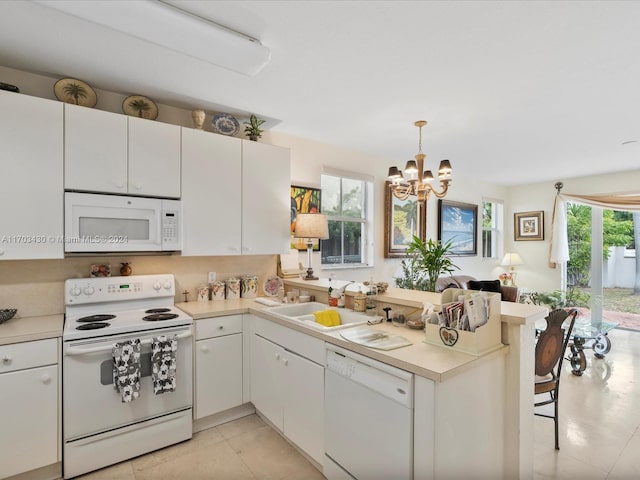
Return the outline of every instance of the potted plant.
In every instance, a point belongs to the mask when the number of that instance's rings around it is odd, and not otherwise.
[[[257,139],[261,137],[263,130],[259,128],[266,120],[258,119],[253,113],[250,117],[249,122],[244,122],[245,128],[244,132],[246,136],[248,136],[251,141],[257,141]]]
[[[589,293],[581,291],[573,286],[569,286],[566,291],[559,290],[555,290],[551,292],[532,292],[530,296],[531,302],[536,305],[546,305],[552,310],[560,308],[572,308],[576,307],[581,308],[589,308],[591,297]]]
[[[407,251],[409,258],[402,261],[403,277],[396,278],[396,285],[401,288],[407,288],[435,292],[436,284],[439,276],[445,273],[451,274],[456,269],[460,268],[452,262],[448,255],[452,247],[451,241],[444,243],[430,239],[426,242],[414,235],[408,246]]]

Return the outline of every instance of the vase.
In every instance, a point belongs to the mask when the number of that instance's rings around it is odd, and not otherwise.
[[[192,118],[194,123],[194,127],[197,129],[203,129],[204,122],[205,120],[206,114],[204,110],[198,109],[200,110],[196,110],[192,111]]]
[[[257,142],[258,140],[258,136],[256,135],[250,135],[249,138],[250,141],[254,141]]]

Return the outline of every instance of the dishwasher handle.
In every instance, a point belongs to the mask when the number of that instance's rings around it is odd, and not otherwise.
[[[79,347],[67,347],[64,352],[66,356],[71,356],[108,351],[112,351],[114,345],[104,345],[100,346],[87,348]],[[181,339],[188,338],[192,336],[191,330],[186,331],[186,332],[176,335],[176,339],[180,340]],[[149,338],[147,339],[141,340],[140,345],[150,345],[153,339]]]
[[[358,384],[367,389],[409,408],[413,407],[413,384],[414,374],[369,358],[364,361],[360,361],[362,356],[357,354],[340,352],[328,348],[326,352],[327,357],[326,366],[326,383],[331,382],[330,378],[343,377],[344,381],[348,381]]]

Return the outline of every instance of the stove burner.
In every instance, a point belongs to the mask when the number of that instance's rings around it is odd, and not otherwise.
[[[116,316],[111,314],[97,314],[95,315],[94,315],[83,317],[77,320],[77,322],[102,322],[116,318]]]
[[[148,321],[160,321],[174,319],[178,317],[179,316],[178,314],[170,313],[158,313],[156,314],[148,315],[143,317],[143,320]]]
[[[76,327],[76,330],[88,330],[99,329],[104,328],[110,326],[110,324],[105,322],[95,322],[91,323],[87,323]]]
[[[169,312],[172,310],[168,308],[153,308],[145,311],[145,313],[149,314],[164,313]]]

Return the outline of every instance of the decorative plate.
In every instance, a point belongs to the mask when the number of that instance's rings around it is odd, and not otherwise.
[[[155,120],[158,115],[158,106],[150,99],[141,95],[132,95],[127,97],[123,100],[122,107],[123,112],[128,115],[151,120]]]
[[[214,132],[224,135],[231,136],[235,136],[239,131],[240,125],[237,119],[231,115],[226,113],[220,113],[215,115],[212,119],[212,127]]]
[[[91,108],[95,106],[97,102],[97,96],[95,90],[86,83],[80,80],[72,78],[64,78],[57,81],[53,87],[55,96],[59,101]]]
[[[265,295],[273,297],[277,296],[280,288],[283,287],[283,282],[281,278],[276,276],[270,276],[265,279],[263,283],[263,290]]]

